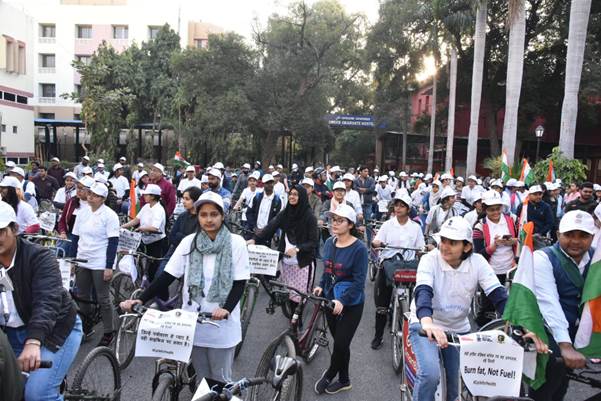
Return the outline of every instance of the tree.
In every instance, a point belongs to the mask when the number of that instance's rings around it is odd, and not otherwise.
[[[457,50],[451,45],[450,52],[450,67],[449,102],[448,122],[447,123],[447,142],[446,149],[445,170],[450,171],[453,165],[453,146],[454,140],[455,118],[455,112],[457,72]]]
[[[587,34],[587,30],[591,6],[591,0],[572,0],[570,11],[569,33],[567,51],[567,62],[565,76],[565,91],[561,115],[560,137],[559,146],[566,157],[572,159],[574,156],[574,147],[577,117],[578,113],[578,98]]]

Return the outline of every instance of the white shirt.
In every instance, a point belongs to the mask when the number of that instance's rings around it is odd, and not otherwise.
[[[272,202],[275,196],[275,193],[273,193],[269,196],[266,195],[268,194],[264,194],[261,201],[258,212],[257,221],[257,228],[260,229],[264,228],[268,224],[269,218],[269,214],[271,207]]]
[[[69,194],[69,198],[74,197],[76,194],[76,188],[74,185],[71,189],[67,191],[65,186],[58,189],[53,200],[55,202],[65,204],[67,201],[67,194]]]
[[[286,206],[287,200],[287,196],[284,184],[280,182],[277,182],[274,186],[274,192],[280,199],[282,204],[282,208]]]
[[[559,295],[553,271],[553,267],[548,257],[542,250],[534,251],[535,288],[536,296],[541,313],[552,334],[553,337],[557,343],[563,342],[572,343],[569,333],[569,325],[562,308],[559,299]],[[578,265],[581,275],[590,260],[590,258],[587,252]],[[569,259],[573,259],[564,252]]]
[[[506,273],[513,265],[515,255],[512,246],[504,246],[497,246],[495,252],[490,256],[489,263],[497,275]],[[497,224],[488,219],[487,219],[491,240],[494,240],[495,237],[502,237],[506,235],[510,235],[510,231],[504,216],[501,216],[499,223]]]
[[[467,213],[463,216],[465,220],[467,220],[472,228],[474,225],[477,221],[478,217],[478,213],[476,209],[474,209]]]
[[[74,226],[72,233],[79,236],[77,255],[77,259],[85,259],[89,262],[85,264],[80,264],[80,266],[93,270],[101,270],[106,268],[106,251],[108,244],[108,239],[112,237],[119,237],[120,231],[119,219],[116,213],[111,209],[105,205],[101,205],[94,213],[91,207],[80,208]]]
[[[25,325],[16,308],[13,296],[13,291],[4,291],[5,296],[0,298],[0,325],[15,328],[21,327]],[[8,276],[8,272],[14,265],[16,257],[16,250],[15,252],[9,268],[0,267],[0,278]],[[7,299],[6,300],[6,304],[9,315],[8,322],[5,321],[3,312],[4,310],[3,298]],[[8,281],[11,279],[7,277]]]
[[[240,196],[240,199],[243,199],[242,213],[242,217],[240,218],[244,221],[247,221],[246,212],[247,208],[251,206],[252,205],[252,201],[256,194],[262,192],[262,188],[255,188],[255,191],[252,191],[249,187],[245,187]]]
[[[18,225],[18,234],[22,234],[28,227],[33,225],[40,224],[36,214],[32,206],[28,203],[24,201],[20,201],[17,209],[16,218],[16,222]]]
[[[383,188],[379,183],[376,187],[376,191],[378,200],[384,200],[388,201],[392,200],[392,196],[393,188],[388,185],[387,185]]]
[[[468,186],[463,187],[462,191],[461,192],[461,198],[465,200],[468,204],[473,205],[473,203],[478,195],[483,192],[483,188],[481,186],[475,185],[473,189]]]
[[[468,333],[471,328],[468,317],[470,306],[478,285],[483,289],[487,296],[501,285],[494,272],[483,256],[479,254],[473,254],[468,258],[456,269],[445,262],[439,250],[435,249],[422,257],[417,270],[416,287],[420,285],[427,285],[433,289],[432,305],[433,309],[432,319],[435,324],[447,330],[459,333]],[[419,322],[416,313],[415,299],[413,299],[410,309],[411,313],[410,322],[415,323]]]
[[[347,189],[344,200],[352,204],[354,209],[357,214],[363,214],[363,211],[360,196],[358,192],[352,189],[348,190]]]
[[[410,219],[409,218],[405,224],[401,225],[396,217],[394,217],[384,222],[374,239],[394,247],[417,248],[423,248],[425,245],[423,234],[420,225]],[[391,249],[386,249],[381,252],[380,257],[381,261],[392,257],[397,253],[401,253],[405,260],[411,260],[415,259],[415,252],[411,251],[406,251]]]
[[[191,180],[187,178],[182,178],[179,183],[177,188],[177,192],[178,191],[182,193],[187,189],[190,187],[196,187],[200,189],[201,185],[201,181],[195,177]]]
[[[238,344],[241,340],[240,305],[238,304],[230,314],[227,320],[218,321],[219,327],[215,327],[211,325],[197,325],[194,340],[194,346],[214,348],[231,348]],[[182,309],[194,312],[212,312],[220,306],[216,303],[211,303],[202,298],[199,305],[195,300],[191,300],[189,305],[188,279],[190,260],[190,250],[195,234],[190,234],[183,239],[174,252],[165,268],[166,272],[177,278],[184,277],[182,292]],[[232,233],[231,237],[232,255],[232,281],[248,280],[250,276],[250,271],[246,241],[240,236]],[[203,255],[203,269],[205,284],[204,292],[208,293],[213,277],[216,255]]]
[[[144,233],[142,237],[142,242],[145,244],[153,243],[160,240],[166,236],[165,232],[166,214],[164,209],[161,204],[157,202],[152,208],[148,203],[144,205],[136,217],[140,220],[140,227],[152,226],[160,231],[157,233]]]
[[[113,186],[116,192],[117,198],[121,199],[130,188],[129,183],[126,177],[122,175],[118,177],[113,177],[109,180]]]

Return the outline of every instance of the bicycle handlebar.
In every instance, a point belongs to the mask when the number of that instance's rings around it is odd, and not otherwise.
[[[199,312],[198,315],[197,322],[201,324],[207,323],[216,324],[213,322],[209,322],[206,320],[212,320],[212,312]],[[149,308],[141,304],[134,304],[132,307],[132,312],[139,317],[141,317]],[[227,320],[229,316],[229,315],[223,319]]]
[[[51,236],[39,234],[23,234],[23,237],[28,239],[35,240],[48,240],[55,241],[72,242],[71,240],[67,239],[62,239],[61,237]]]
[[[244,378],[234,383],[227,384],[220,394],[213,390],[199,398],[197,401],[227,401],[231,400],[235,396],[240,395],[243,390],[249,387],[260,385],[267,382],[267,378],[261,377],[255,378]]]
[[[142,252],[129,250],[119,250],[116,252],[120,255],[125,256],[135,256],[144,258],[149,260],[160,261],[168,260],[168,258],[159,258],[148,255]]]
[[[536,347],[532,340],[528,338],[524,339],[523,337],[525,333],[521,328],[515,327],[511,330],[510,337],[514,339],[526,352],[536,352]],[[459,335],[455,333],[448,331],[444,331],[445,334],[449,343],[455,345],[459,345]],[[418,334],[422,337],[427,337],[427,334],[424,329],[420,329]],[[551,353],[551,351],[548,352]]]
[[[290,291],[294,292],[304,299],[311,299],[319,302],[323,302],[325,307],[332,310],[334,309],[334,302],[326,298],[303,292],[295,288],[284,283],[280,282],[276,280],[270,280],[269,283],[275,286],[285,288]]]
[[[427,250],[424,248],[419,248],[401,247],[393,246],[383,243],[382,242],[382,246],[378,247],[373,247],[372,245],[372,249],[377,250],[381,250],[390,249],[394,250],[413,251],[419,253],[427,253]]]

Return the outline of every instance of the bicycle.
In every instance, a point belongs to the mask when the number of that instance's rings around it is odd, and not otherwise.
[[[299,295],[303,300],[297,306],[290,321],[290,327],[273,339],[264,352],[256,371],[256,377],[268,377],[272,366],[272,360],[276,354],[294,358],[298,355],[304,358],[307,363],[313,361],[320,347],[327,347],[329,343],[326,325],[325,310],[334,310],[333,302],[325,298],[305,293],[283,283],[271,281],[272,286],[283,289],[279,290],[287,295],[292,291]],[[302,393],[302,374],[297,374],[294,380],[286,381],[282,390],[286,397],[281,399],[300,401]],[[301,329],[299,321],[303,311],[302,303],[308,301],[316,302],[312,314],[305,327]],[[274,398],[269,395],[270,389],[265,386],[257,386],[252,389],[251,400],[261,401]]]

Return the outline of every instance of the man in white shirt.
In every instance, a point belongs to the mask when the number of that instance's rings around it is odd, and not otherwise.
[[[29,180],[27,181],[24,180],[25,176],[25,173],[23,169],[19,167],[15,167],[10,171],[10,175],[17,178],[21,185],[21,189],[25,198],[25,201],[29,204],[37,211],[38,204],[36,196],[36,191],[34,183]]]
[[[269,174],[266,174],[261,178],[264,185],[262,192],[256,194],[248,208],[246,214],[248,227],[252,231],[262,230],[279,212],[282,208],[282,204],[280,199],[274,192],[274,180],[273,176]],[[268,246],[271,244],[271,238],[267,238],[262,244]]]
[[[473,175],[470,175],[467,180],[467,186],[464,186],[461,192],[461,198],[467,205],[472,206],[475,200],[483,191],[481,187],[477,185],[477,177]]]
[[[404,188],[408,190],[409,191],[411,191],[411,183],[409,179],[409,175],[404,171],[401,171],[399,175],[399,180],[397,184],[397,188]]]
[[[105,165],[102,163],[98,163],[95,175],[102,175],[106,178],[104,179],[108,181],[110,173],[105,170]]]
[[[186,167],[185,172],[185,177],[181,179],[179,184],[177,188],[178,196],[181,197],[187,188],[191,187],[196,187],[201,188],[201,181],[195,177],[195,172],[196,174],[195,167],[192,165]]]
[[[378,185],[375,186],[376,194],[377,208],[376,219],[379,220],[383,217],[382,216],[387,214],[389,202],[392,200],[392,194],[393,190],[388,184],[388,179],[387,175],[383,175],[378,178]]]

